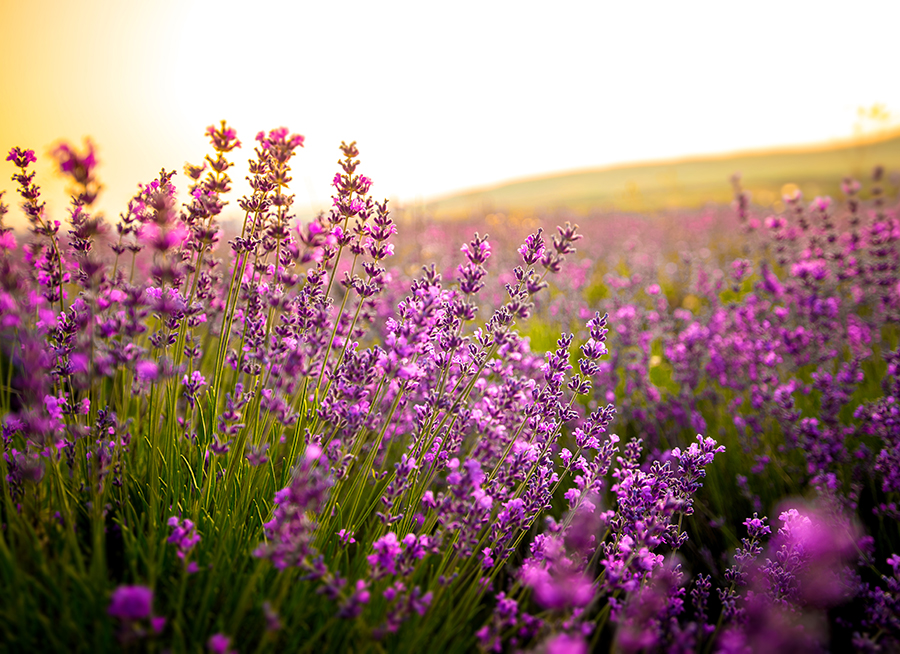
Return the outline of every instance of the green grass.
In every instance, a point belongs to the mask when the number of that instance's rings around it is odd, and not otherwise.
[[[839,183],[844,176],[867,177],[875,165],[884,165],[888,171],[900,168],[900,131],[895,130],[876,137],[823,145],[699,157],[659,162],[652,162],[565,173],[515,181],[487,188],[459,193],[426,203],[421,209],[436,218],[453,218],[495,211],[537,212],[564,208],[578,211],[607,210],[650,212],[666,209],[699,207],[712,203],[727,203],[734,197],[729,179],[736,172],[741,172],[743,188],[752,192],[755,204],[778,208],[783,184],[788,181],[797,184],[807,197],[825,194],[836,196],[840,194]]]

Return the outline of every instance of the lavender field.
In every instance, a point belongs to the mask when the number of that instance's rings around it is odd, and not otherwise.
[[[145,180],[118,217],[100,217],[93,207],[101,188],[95,152],[62,144],[51,155],[73,189],[68,215],[43,203],[33,150],[12,148],[4,163],[20,195],[0,204],[0,220],[25,215],[28,232],[0,225],[0,421],[0,652],[607,652],[898,652],[900,647],[900,225],[897,180],[879,167],[864,179],[842,179],[837,197],[808,197],[787,185],[780,213],[758,207],[734,177],[734,204],[651,216],[607,212],[522,219],[497,213],[447,223],[396,213],[379,197],[356,145],[341,143],[330,212],[298,222],[291,187],[305,138],[281,128],[242,139],[224,122],[207,128],[210,148],[202,163]],[[229,169],[249,156],[252,194],[234,198]],[[240,215],[237,232],[222,229],[225,217]]]

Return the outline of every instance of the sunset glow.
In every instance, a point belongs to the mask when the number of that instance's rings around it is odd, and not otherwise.
[[[0,0],[0,597],[0,652],[150,653],[577,654],[612,652],[900,652],[900,114],[900,87],[895,80],[899,0],[854,3],[576,0],[569,2],[494,1]]]
[[[357,140],[378,194],[408,203],[458,190],[525,176],[632,161],[851,137],[860,107],[900,108],[900,91],[877,64],[890,60],[900,5],[876,1],[834,11],[820,3],[757,3],[750,12],[713,2],[682,4],[658,3],[631,8],[622,3],[582,2],[549,11],[544,4],[459,2],[441,11],[415,2],[367,3],[118,2],[95,0],[78,3],[2,0],[0,85],[5,93],[0,122],[0,148],[33,147],[41,156],[38,168],[52,211],[61,212],[66,202],[61,180],[51,178],[47,152],[59,138],[78,143],[87,135],[97,144],[105,190],[100,203],[108,213],[118,213],[141,181],[150,180],[162,167],[180,170],[186,161],[199,162],[204,152],[204,127],[223,118],[236,128],[245,148],[237,160],[246,161],[255,132],[285,125],[308,139],[293,173],[298,212],[327,204],[339,142]],[[8,170],[0,179],[0,189],[12,190]]]

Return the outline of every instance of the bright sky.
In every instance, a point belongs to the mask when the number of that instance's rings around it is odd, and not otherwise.
[[[14,145],[35,149],[43,163],[38,169],[54,216],[64,217],[63,182],[51,175],[46,153],[53,142],[91,136],[98,146],[106,189],[100,201],[109,216],[117,216],[140,182],[150,181],[162,167],[181,171],[186,160],[197,164],[208,151],[203,129],[225,117],[245,144],[236,157],[243,165],[232,177],[242,180],[255,132],[284,125],[307,138],[293,168],[298,210],[328,203],[341,140],[359,142],[363,171],[374,180],[373,195],[408,202],[519,177],[631,161],[819,141],[852,135],[857,108],[878,103],[900,112],[900,86],[896,82],[896,31],[900,21],[900,2],[759,1],[751,3],[596,0],[588,2],[396,1],[152,0],[0,0],[0,148],[4,154]],[[10,163],[2,162],[0,179],[8,204],[17,205]]]

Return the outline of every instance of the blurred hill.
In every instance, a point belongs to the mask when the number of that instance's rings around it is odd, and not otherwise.
[[[499,211],[612,210],[635,212],[652,212],[666,209],[697,207],[712,203],[726,203],[734,199],[730,177],[739,171],[743,187],[752,192],[754,204],[778,208],[783,184],[796,183],[808,199],[818,195],[840,196],[840,181],[846,176],[866,180],[875,164],[884,166],[888,173],[900,170],[900,128],[875,134],[821,144],[640,163],[570,172],[512,181],[484,188],[462,192],[435,199],[407,209],[437,218],[460,218]]]

